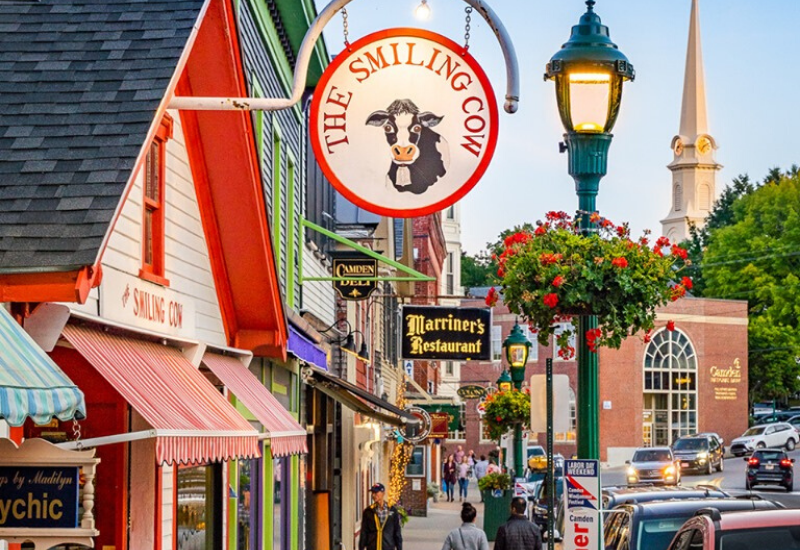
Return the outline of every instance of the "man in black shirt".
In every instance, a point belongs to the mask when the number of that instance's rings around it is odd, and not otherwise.
[[[358,550],[402,550],[402,539],[400,515],[394,506],[388,506],[384,499],[385,495],[385,488],[383,484],[375,483],[370,490],[374,502],[363,511]]]
[[[507,522],[499,527],[495,542],[494,550],[542,550],[542,541],[540,531],[537,525],[530,521],[525,514],[527,506],[525,499],[521,497],[514,497],[511,502],[511,516]]]

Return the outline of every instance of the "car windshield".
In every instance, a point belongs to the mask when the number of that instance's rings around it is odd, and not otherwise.
[[[763,433],[765,429],[766,428],[762,426],[760,427],[753,427],[747,430],[743,435],[744,436],[742,437],[759,435]]]
[[[640,451],[636,451],[633,457],[633,462],[666,462],[671,460],[669,451],[663,450],[644,450]]]
[[[640,522],[638,529],[638,542],[636,547],[640,549],[663,549],[668,547],[674,536],[689,516],[690,515],[672,518],[663,518],[644,520]]]
[[[699,438],[693,438],[689,439],[678,439],[674,444],[674,450],[703,450],[708,448],[708,444],[707,440]]]
[[[755,548],[766,550],[795,550],[800,549],[800,526],[783,526],[779,527],[759,528],[749,528],[745,530],[728,531],[721,534],[719,550],[747,550]]]
[[[757,451],[753,456],[763,461],[778,461],[785,458],[785,454],[781,451]]]
[[[535,447],[533,448],[528,448],[528,449],[527,453],[529,458],[535,456],[545,456],[545,452],[543,448]]]

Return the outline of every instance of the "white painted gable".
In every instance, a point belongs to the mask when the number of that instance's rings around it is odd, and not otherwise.
[[[174,120],[173,137],[167,143],[165,195],[165,276],[170,286],[163,286],[138,278],[142,263],[143,170],[140,171],[124,204],[102,259],[103,279],[99,289],[94,289],[85,305],[67,304],[72,308],[122,324],[168,335],[194,339],[217,345],[226,345],[225,335],[211,267],[207,243],[204,233],[179,114],[171,111]]]

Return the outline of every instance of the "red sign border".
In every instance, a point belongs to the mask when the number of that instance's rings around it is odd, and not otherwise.
[[[401,27],[376,32],[363,37],[338,54],[324,72],[315,90],[320,92],[324,90],[333,74],[351,57],[352,53],[375,41],[392,37],[407,36],[426,39],[444,46],[457,53],[462,52],[461,57],[475,73],[487,97],[490,119],[495,121],[490,130],[485,153],[472,176],[453,193],[436,203],[423,207],[412,209],[395,209],[379,206],[369,202],[357,195],[341,182],[329,165],[323,154],[319,137],[317,121],[322,100],[321,93],[315,93],[312,99],[310,114],[310,128],[311,144],[317,161],[324,175],[339,192],[352,203],[369,211],[383,216],[405,218],[425,216],[442,210],[459,201],[480,181],[495,153],[498,138],[499,114],[495,93],[482,67],[468,51],[450,39],[437,33],[415,28]]]

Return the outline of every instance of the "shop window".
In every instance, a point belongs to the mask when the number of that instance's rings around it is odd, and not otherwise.
[[[576,394],[571,386],[569,389],[569,403],[570,425],[569,431],[565,433],[554,433],[554,441],[563,443],[576,441],[577,416],[576,411]]]
[[[480,426],[480,442],[483,443],[491,442],[493,441],[489,434],[488,425],[484,422],[482,418],[481,418],[479,426]]]
[[[459,407],[458,413],[458,417],[452,420],[453,427],[458,428],[454,430],[449,429],[447,439],[450,440],[466,440],[466,433],[464,421],[466,410],[466,406],[463,402]]]
[[[169,115],[165,114],[155,138],[151,144],[145,157],[143,182],[142,265],[139,275],[142,278],[165,286],[169,284],[165,277],[165,197],[166,143],[172,136],[172,119]]]
[[[425,446],[415,446],[412,451],[406,469],[406,477],[425,477]]]
[[[491,327],[492,349],[492,360],[497,362],[501,361],[502,355],[502,327],[499,325],[494,325]]]
[[[289,459],[286,457],[273,459],[273,543],[272,550],[288,550],[289,546],[288,530],[288,525],[291,513],[289,483],[285,483],[289,478]]]
[[[176,546],[177,550],[191,550],[222,547],[221,481],[222,477],[220,464],[208,464],[196,466],[182,466],[178,468],[176,485],[177,519]]]
[[[452,361],[446,361],[445,364],[445,372],[447,376],[453,376],[454,374],[454,362]]]
[[[260,517],[258,492],[259,483],[260,459],[243,459],[238,461],[238,499],[237,522],[237,550],[249,550],[258,548],[256,537],[258,532],[257,525],[258,518]]]

